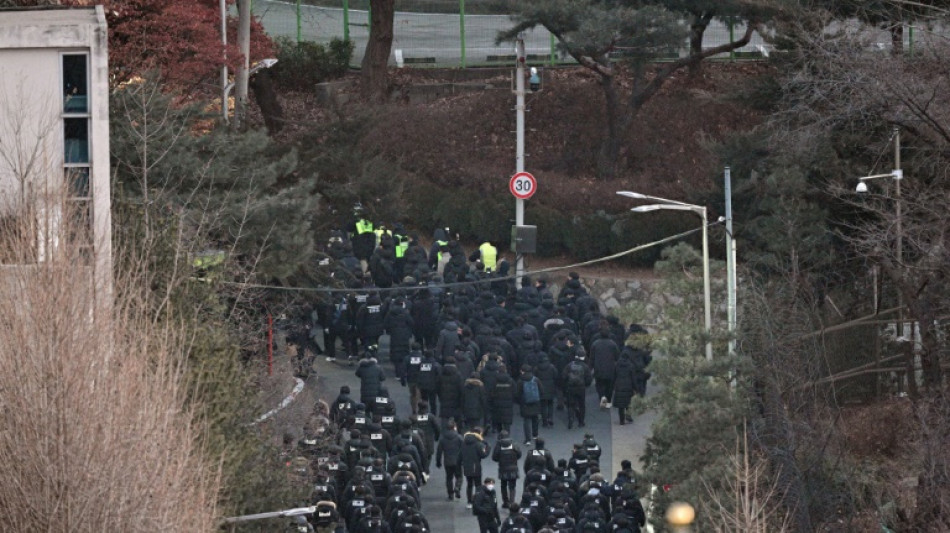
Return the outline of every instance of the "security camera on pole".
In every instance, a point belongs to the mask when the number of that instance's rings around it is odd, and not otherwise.
[[[525,124],[525,68],[526,56],[523,35],[519,35],[516,41],[516,62],[515,83],[516,105],[516,170],[509,183],[509,189],[516,198],[516,209],[515,226],[512,231],[512,249],[516,254],[516,284],[520,289],[524,270],[524,253],[533,253],[535,249],[536,226],[524,226],[524,201],[532,196],[537,188],[537,182],[532,175],[524,171],[525,152],[524,148]]]

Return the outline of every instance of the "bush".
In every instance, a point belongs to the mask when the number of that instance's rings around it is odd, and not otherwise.
[[[335,38],[326,46],[308,41],[296,42],[288,37],[280,37],[276,40],[278,63],[270,70],[275,82],[281,89],[308,90],[318,83],[343,76],[348,70],[353,50],[353,42]]]
[[[580,260],[587,260],[606,256],[610,251],[610,242],[612,218],[603,211],[592,214],[574,217],[570,226],[565,234],[565,244],[569,252]]]
[[[480,242],[489,241],[499,248],[507,247],[510,243],[510,234],[514,212],[510,202],[504,202],[496,198],[486,198],[477,201],[469,212],[470,228],[472,233],[471,237]]]
[[[617,253],[684,232],[697,227],[699,219],[691,219],[680,212],[659,211],[646,215],[625,215],[614,221],[610,228],[609,245],[610,253]],[[652,267],[659,258],[663,249],[680,241],[674,241],[667,244],[653,247],[626,256],[623,260],[632,266],[645,267]],[[701,238],[698,233],[682,240],[690,243],[694,243],[697,247],[701,246]]]
[[[561,254],[567,251],[565,236],[571,226],[570,221],[558,210],[543,205],[531,204],[526,208],[525,220],[526,224],[538,226],[537,241],[537,256],[552,256]]]

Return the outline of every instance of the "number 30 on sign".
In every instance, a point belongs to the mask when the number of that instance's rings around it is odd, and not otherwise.
[[[528,199],[534,195],[537,189],[537,181],[533,175],[527,172],[519,172],[511,177],[509,184],[509,190],[517,199]]]

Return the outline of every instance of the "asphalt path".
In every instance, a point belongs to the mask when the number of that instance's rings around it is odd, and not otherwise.
[[[634,423],[619,427],[615,408],[609,411],[599,410],[599,400],[591,386],[587,395],[587,412],[586,427],[567,430],[566,411],[555,411],[554,428],[540,428],[540,435],[546,442],[545,448],[550,450],[556,460],[562,458],[569,459],[573,444],[582,442],[585,433],[592,433],[602,448],[601,464],[611,479],[617,470],[622,459],[630,459],[636,466],[649,428],[649,419],[636,419]],[[422,510],[429,521],[433,532],[477,531],[477,521],[466,505],[463,486],[461,501],[447,502],[444,471],[436,468],[433,459],[430,470],[431,475],[427,485],[421,488]],[[320,397],[329,402],[335,398],[341,385],[349,385],[353,397],[358,398],[360,382],[355,373],[357,366],[350,366],[344,361],[328,362],[320,356],[315,363]],[[380,363],[386,374],[385,384],[396,404],[398,416],[403,419],[411,415],[408,388],[400,385],[388,357],[387,336],[380,341]],[[516,405],[511,434],[522,449],[521,473],[523,473],[523,460],[526,455],[522,422]],[[488,457],[482,464],[484,476],[498,478],[497,464]],[[518,484],[517,499],[521,497],[523,475]],[[494,446],[496,434],[487,438],[490,445]],[[502,519],[508,515],[501,510]]]
[[[406,60],[434,60],[437,66],[458,66],[461,62],[461,38],[460,15],[454,14],[395,12],[393,50],[398,50]],[[465,36],[467,65],[511,63],[503,58],[514,55],[514,43],[495,44],[498,32],[511,27],[513,23],[508,15],[465,15]],[[328,43],[333,37],[344,37],[344,14],[342,9],[316,6],[300,5],[300,33],[303,40]],[[283,36],[295,39],[297,35],[297,4],[284,0],[254,0],[253,8],[268,34],[274,37]],[[364,53],[369,31],[367,11],[349,9],[349,37],[354,43],[353,61],[358,64]],[[525,32],[526,53],[538,60],[547,60],[553,52],[550,32],[540,27]],[[706,31],[705,40],[709,47],[729,42],[730,34],[728,26],[715,20]],[[755,33],[750,43],[740,51],[757,51],[766,43]],[[744,26],[737,25],[733,33],[737,39],[744,30]],[[689,44],[684,38],[682,54]]]

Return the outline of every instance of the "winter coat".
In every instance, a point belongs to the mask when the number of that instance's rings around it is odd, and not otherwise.
[[[594,340],[591,345],[590,352],[590,356],[592,361],[594,377],[597,379],[609,379],[613,378],[617,359],[620,351],[616,343],[610,337],[601,337]]]
[[[360,308],[357,314],[357,319],[356,324],[360,335],[368,337],[377,337],[383,334],[384,330],[384,316],[382,310],[382,304],[378,295],[375,294],[368,297],[365,305]]]
[[[461,408],[462,418],[467,421],[480,421],[485,420],[488,410],[487,398],[484,385],[481,380],[474,378],[470,378],[464,381],[461,399]]]
[[[481,461],[489,455],[490,451],[490,447],[488,443],[483,440],[482,436],[476,433],[471,432],[464,434],[461,454],[461,461],[463,473],[466,477],[482,477]]]
[[[436,320],[438,312],[438,303],[432,298],[431,293],[427,290],[423,290],[419,292],[419,296],[413,300],[413,304],[411,310],[411,314],[413,321],[414,335],[418,340],[435,338],[438,333],[438,326]]]
[[[445,322],[445,323],[439,335],[434,351],[435,357],[444,362],[446,357],[455,356],[455,347],[459,344],[458,323],[453,320]]]
[[[633,363],[625,352],[621,356],[616,366],[615,371],[613,404],[618,407],[627,407],[629,404],[636,390],[636,370]]]
[[[390,350],[402,354],[408,353],[413,331],[413,321],[410,312],[406,307],[397,304],[391,307],[386,315],[384,322],[385,331],[390,335]]]
[[[518,467],[518,461],[521,457],[522,453],[518,445],[514,443],[510,437],[498,438],[492,453],[492,460],[498,464],[498,478],[502,480],[510,480],[517,479],[521,476]]]
[[[360,401],[368,406],[374,404],[376,398],[380,392],[381,385],[385,378],[383,371],[377,363],[376,358],[370,358],[361,360],[355,374],[361,379],[360,392]]]
[[[638,394],[645,397],[647,383],[652,374],[646,370],[652,360],[652,356],[649,350],[635,349],[631,348],[632,355],[631,358],[635,371],[636,378],[635,381],[635,389]]]
[[[453,364],[448,364],[443,366],[439,378],[439,382],[438,394],[440,406],[440,414],[443,418],[458,417],[461,405],[461,391],[463,380],[459,374],[457,367]]]
[[[420,390],[429,392],[439,390],[439,377],[441,373],[441,365],[435,361],[433,357],[424,357],[420,363],[419,369],[416,380]]]
[[[448,430],[444,432],[439,440],[436,452],[436,464],[438,468],[443,464],[447,467],[454,467],[461,464],[461,453],[463,442],[462,438],[455,430]]]
[[[499,376],[491,395],[489,399],[492,418],[496,423],[511,425],[513,418],[513,406],[515,398],[515,381],[506,373],[499,373]]]
[[[549,361],[547,357],[542,357],[537,367],[535,368],[534,373],[541,383],[540,394],[542,400],[549,400],[554,399],[558,377],[558,372],[554,365]]]
[[[489,491],[487,487],[482,485],[477,491],[473,498],[473,514],[477,516],[480,522],[482,521],[499,523],[500,521],[497,502],[496,491],[493,490]]]
[[[533,417],[541,414],[541,405],[540,401],[532,403],[526,403],[524,397],[524,388],[527,383],[533,381],[537,383],[539,390],[539,397],[542,392],[542,387],[540,381],[530,372],[526,372],[522,374],[517,382],[517,390],[516,392],[517,400],[520,406],[521,417]]]
[[[394,251],[390,248],[381,246],[374,251],[369,261],[369,270],[375,285],[381,288],[387,288],[392,286],[394,273],[394,259],[395,261]]]
[[[588,366],[582,360],[575,358],[563,368],[561,375],[561,381],[563,385],[565,393],[570,394],[583,394],[587,387],[589,387],[593,379],[592,374]],[[584,383],[583,387],[575,386],[568,383],[568,378],[571,372],[576,367],[583,375],[583,379]]]

